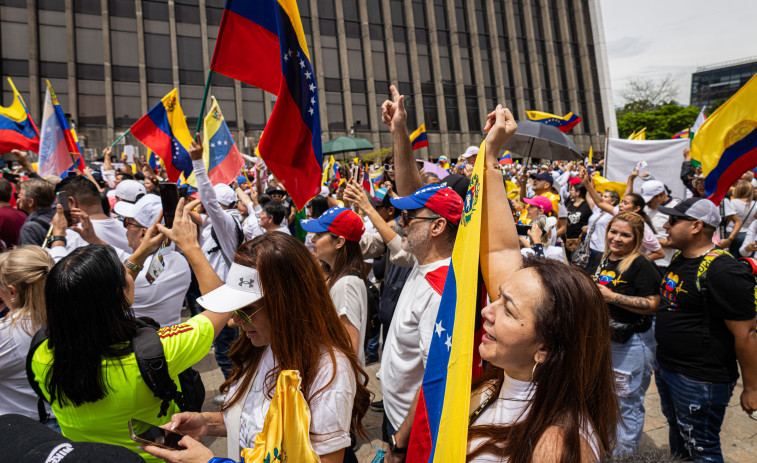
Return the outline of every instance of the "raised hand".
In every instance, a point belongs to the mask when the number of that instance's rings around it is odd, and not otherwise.
[[[197,160],[201,160],[203,155],[203,148],[201,139],[199,133],[196,133],[196,138],[192,142],[189,149],[189,153],[190,157],[193,161]]]
[[[389,128],[391,133],[394,134],[396,130],[401,129],[407,130],[406,126],[407,114],[404,105],[404,96],[400,94],[395,86],[391,84],[390,89],[392,96],[392,100],[387,100],[381,105],[382,115],[382,120]]]

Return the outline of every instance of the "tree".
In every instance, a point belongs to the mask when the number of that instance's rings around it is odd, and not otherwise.
[[[643,112],[658,109],[666,102],[672,100],[677,96],[678,88],[671,74],[669,74],[660,80],[638,78],[630,80],[626,88],[621,91],[620,95],[626,102],[624,108],[624,112]]]
[[[672,101],[654,110],[641,112],[617,111],[617,117],[618,129],[620,138],[626,138],[632,133],[645,127],[647,139],[669,139],[678,132],[690,127],[694,123],[701,109],[693,106],[679,106]]]

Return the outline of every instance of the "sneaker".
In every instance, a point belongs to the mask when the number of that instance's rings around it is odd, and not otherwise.
[[[371,355],[367,355],[365,358],[365,364],[368,365],[374,364],[379,362],[379,360],[378,356]]]
[[[384,409],[383,400],[375,402],[372,402],[370,405],[371,410],[379,412],[383,412]]]
[[[213,401],[215,405],[219,405],[219,406],[223,404],[226,398],[226,396],[225,394],[222,394],[215,396]]]

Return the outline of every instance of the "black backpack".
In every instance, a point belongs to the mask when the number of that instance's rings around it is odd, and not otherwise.
[[[368,304],[367,311],[367,316],[366,331],[364,341],[364,348],[367,346],[368,342],[380,332],[381,326],[381,322],[379,318],[379,307],[381,298],[379,289],[371,282],[364,278],[356,271],[351,271],[347,275],[355,276],[362,279],[366,287]]]
[[[175,402],[182,411],[200,411],[205,397],[205,388],[199,373],[191,367],[178,375],[180,391],[176,384],[169,376],[168,367],[160,338],[157,332],[160,327],[155,321],[147,317],[137,317],[138,332],[132,340],[132,346],[141,375],[146,384],[156,397],[162,400],[158,417],[166,416],[171,401]],[[33,356],[40,344],[47,339],[46,329],[42,328],[34,334],[26,360],[26,370],[28,382],[38,397],[38,410],[40,422],[46,422],[49,416],[46,412],[43,401],[44,395],[35,380],[31,365]]]

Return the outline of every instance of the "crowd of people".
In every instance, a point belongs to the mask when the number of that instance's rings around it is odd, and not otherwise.
[[[0,295],[4,307],[0,321],[0,415],[15,414],[41,423],[72,442],[94,442],[128,448],[147,461],[190,462],[237,461],[257,444],[282,370],[297,370],[310,415],[310,449],[324,462],[356,461],[357,441],[368,438],[363,420],[370,408],[381,411],[384,462],[405,461],[431,342],[441,332],[436,320],[474,163],[485,164],[480,261],[488,298],[480,312],[481,340],[475,347],[485,368],[474,375],[470,398],[467,462],[601,461],[640,455],[647,389],[654,377],[670,432],[668,457],[723,462],[719,433],[740,372],[744,384],[739,403],[749,415],[757,411],[757,351],[754,268],[734,258],[757,253],[757,214],[754,173],[746,172],[720,207],[703,197],[701,178],[684,152],[681,179],[688,189],[687,197],[673,198],[668,187],[647,172],[631,171],[624,194],[602,188],[593,180],[602,166],[580,161],[500,165],[497,155],[517,129],[511,112],[500,105],[487,115],[485,155],[472,146],[450,165],[444,177],[419,169],[410,148],[403,97],[392,87],[392,98],[381,105],[382,118],[394,138],[394,152],[379,165],[341,166],[302,211],[297,211],[283,186],[261,162],[231,184],[213,184],[207,174],[200,142],[189,147],[197,188],[183,187],[176,210],[164,211],[159,193],[165,175],[137,158],[134,164],[114,162],[108,148],[98,169],[56,178],[39,178],[23,152],[16,152],[18,169],[0,179]],[[192,367],[212,349],[225,380],[216,398],[221,412],[203,411],[191,397]],[[184,434],[181,451],[133,443],[127,424],[133,418]],[[141,339],[157,335],[162,371],[176,387],[165,395],[145,373]],[[356,173],[361,169],[383,169],[383,178],[368,192]],[[373,400],[366,366],[378,362],[382,401]],[[227,452],[218,456],[199,442],[206,436],[226,436]],[[633,191],[636,178],[644,180],[639,193]]]

